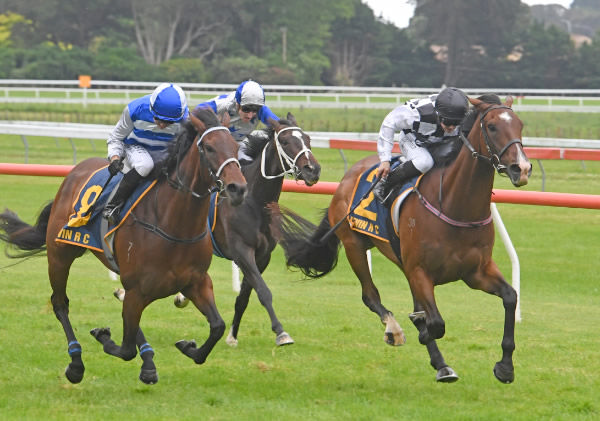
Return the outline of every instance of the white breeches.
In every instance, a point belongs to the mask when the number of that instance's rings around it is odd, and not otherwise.
[[[408,160],[412,161],[414,166],[423,173],[425,173],[433,167],[434,163],[432,156],[426,148],[418,146],[411,140],[403,140],[401,139],[399,143],[402,154]]]
[[[124,168],[123,172],[127,172],[133,168],[143,177],[148,176],[154,167],[155,163],[165,158],[167,154],[167,150],[157,151],[149,151],[139,145],[125,145],[125,151]]]

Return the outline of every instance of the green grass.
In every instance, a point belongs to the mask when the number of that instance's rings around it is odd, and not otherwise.
[[[597,333],[600,320],[597,244],[600,233],[600,214],[594,210],[499,204],[498,208],[519,256],[521,269],[521,308],[523,321],[516,326],[515,384],[501,385],[491,371],[499,357],[504,313],[500,299],[470,289],[460,282],[436,288],[437,303],[446,322],[446,336],[438,342],[446,360],[462,378],[454,385],[437,384],[425,348],[418,343],[417,332],[406,317],[412,310],[412,300],[404,275],[377,251],[373,252],[374,278],[385,305],[392,310],[407,334],[408,344],[396,349],[384,344],[382,323],[362,304],[360,287],[342,252],[336,270],[321,280],[302,280],[299,273],[286,270],[281,249],[277,248],[264,276],[272,291],[275,311],[297,344],[277,349],[266,312],[253,294],[241,325],[238,348],[231,348],[221,339],[204,365],[197,366],[173,347],[177,340],[194,338],[200,342],[208,336],[208,324],[202,315],[190,306],[179,311],[169,299],[157,301],[145,310],[141,324],[154,350],[160,380],[156,386],[144,386],[137,378],[141,364],[139,357],[127,363],[103,353],[101,346],[88,333],[93,327],[110,326],[117,343],[122,338],[121,305],[111,295],[120,284],[108,278],[106,269],[89,253],[72,266],[69,285],[71,319],[82,346],[86,372],[83,382],[72,386],[63,375],[68,360],[66,339],[49,303],[50,294],[45,257],[37,257],[7,268],[15,262],[0,254],[0,367],[0,412],[3,420],[60,420],[70,418],[105,420],[127,418],[153,420],[201,418],[211,420],[242,419],[343,420],[504,420],[591,420],[600,418]],[[0,210],[9,207],[29,223],[58,189],[61,178],[0,176]],[[600,166],[587,161],[585,170],[577,161],[545,161],[547,190],[598,194],[600,190]],[[231,262],[214,257],[210,272],[214,281],[217,304],[228,327],[232,319],[235,294],[231,288]],[[283,193],[280,202],[316,222],[321,208],[328,206],[330,196]],[[41,139],[30,151],[39,162],[71,164],[70,145]],[[320,149],[314,152],[323,166],[323,181],[338,181],[345,169],[337,151]],[[499,238],[493,256],[508,279],[511,273],[510,263]],[[525,189],[539,190],[540,176],[535,167],[531,182]],[[351,164],[363,156],[365,152],[345,151]],[[496,177],[496,188],[511,188],[506,179]],[[47,143],[48,150],[36,151]]]

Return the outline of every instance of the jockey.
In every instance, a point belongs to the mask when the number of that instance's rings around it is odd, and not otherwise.
[[[241,143],[238,154],[238,158],[241,163],[247,163],[252,161],[255,157],[249,155],[247,136],[254,131],[260,122],[269,127],[269,118],[279,122],[279,119],[265,103],[265,95],[262,86],[253,80],[248,80],[241,83],[236,90],[228,94],[218,96],[209,101],[198,104],[195,109],[209,106],[218,116],[222,118],[227,114],[229,118],[228,127],[233,137],[236,141]]]
[[[467,97],[460,89],[449,87],[442,90],[439,94],[420,99],[412,99],[392,110],[385,118],[381,126],[377,143],[377,147],[380,163],[377,172],[377,176],[383,178],[374,190],[375,195],[383,204],[388,205],[391,191],[403,181],[426,172],[433,167],[434,161],[427,147],[433,144],[445,141],[458,136],[461,122],[468,110],[469,104]],[[395,132],[401,132],[398,140],[401,151],[406,161],[396,166],[390,173],[390,164]]]
[[[169,83],[162,83],[155,89],[153,93],[132,101],[126,106],[118,122],[107,139],[109,164],[108,169],[112,177],[123,169],[125,163],[129,170],[125,174],[114,196],[104,209],[103,216],[115,225],[123,204],[143,178],[149,175],[155,164],[166,157],[168,145],[182,129],[182,124],[189,114],[186,97],[183,91],[179,86]]]

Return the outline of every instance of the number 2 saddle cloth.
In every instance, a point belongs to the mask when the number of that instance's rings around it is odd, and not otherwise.
[[[138,186],[130,197],[125,203],[120,213],[120,220],[116,226],[108,226],[108,232],[101,233],[102,212],[112,193],[123,178],[123,174],[119,173],[113,177],[103,190],[102,189],[109,177],[109,173],[106,166],[95,171],[83,185],[73,205],[73,212],[70,216],[67,224],[60,230],[55,241],[79,246],[103,252],[102,239],[111,235],[127,218],[133,209],[152,187],[156,184],[156,179],[145,180]]]
[[[366,235],[385,241],[389,242],[390,234],[387,227],[386,218],[391,217],[394,222],[394,226],[397,226],[397,216],[404,200],[413,190],[419,181],[421,176],[414,177],[406,182],[399,190],[399,194],[394,200],[392,205],[388,208],[381,203],[374,195],[372,191],[364,199],[363,197],[376,179],[376,175],[379,164],[376,164],[362,173],[358,178],[352,195],[352,199],[348,208],[348,213],[355,206],[357,207],[347,217],[351,229]],[[391,162],[392,169],[401,163],[400,157],[394,157]]]

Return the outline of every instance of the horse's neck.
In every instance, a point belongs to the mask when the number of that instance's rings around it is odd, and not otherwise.
[[[282,188],[284,176],[279,176],[283,171],[276,148],[271,139],[265,149],[262,151],[252,164],[247,167],[249,169],[243,174],[246,176],[249,188],[248,194],[254,198],[258,203],[268,203],[278,201]],[[263,175],[262,166],[263,152],[265,155],[265,166]],[[278,176],[274,178],[265,178],[265,177]]]
[[[494,171],[492,166],[483,159],[474,157],[469,149],[463,145],[462,149],[454,162],[446,168],[440,170],[442,179],[441,192],[439,178],[432,183],[439,183],[436,190],[442,199],[442,211],[452,215],[463,215],[463,219],[476,220],[488,217],[494,178]],[[479,149],[480,143],[479,138],[481,131],[474,128],[468,139],[479,153],[486,156],[486,151]]]

